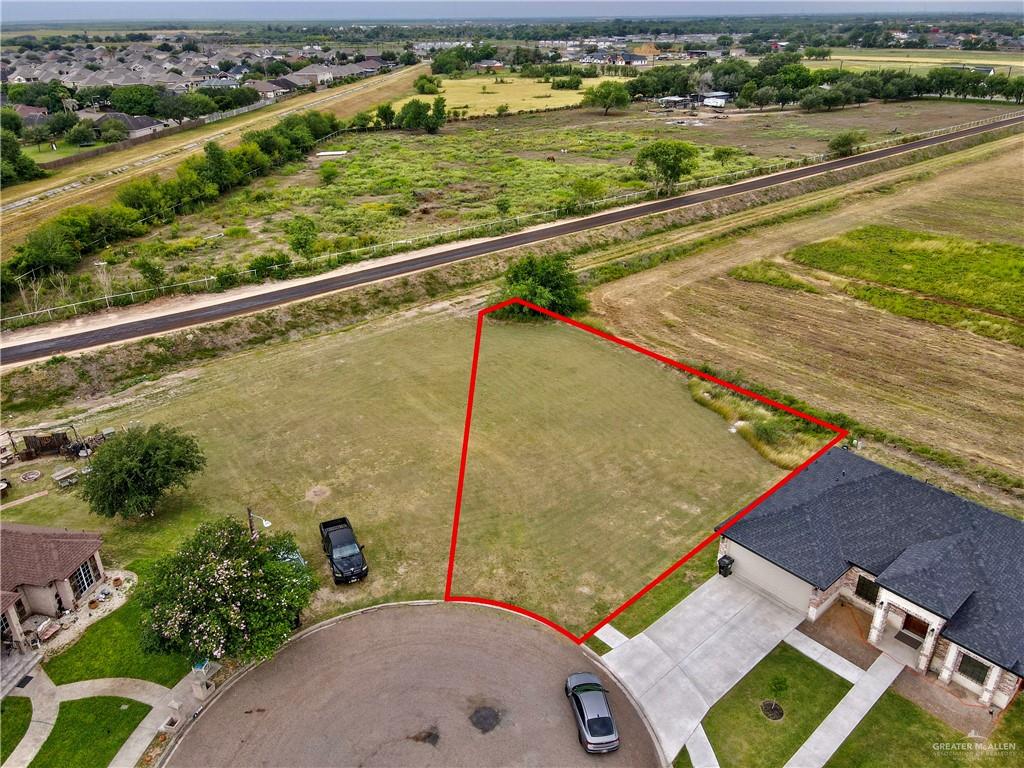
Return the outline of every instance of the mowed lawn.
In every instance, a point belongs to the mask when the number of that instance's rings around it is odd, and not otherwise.
[[[851,687],[850,683],[826,669],[786,644],[780,644],[713,706],[702,723],[722,768],[776,768],[785,764],[813,732]],[[761,711],[761,702],[775,698],[785,713],[779,721],[769,720]],[[773,698],[771,682],[782,677],[788,686],[783,693]]]
[[[715,525],[751,501],[784,473],[761,458],[721,417],[695,403],[688,390],[686,375],[630,350],[561,323],[509,324],[486,320],[478,372],[453,586],[455,594],[502,600],[543,615],[580,635],[692,548]]]
[[[208,466],[187,490],[170,495],[155,517],[138,523],[96,518],[74,492],[54,492],[4,511],[5,520],[102,531],[106,560],[122,564],[167,554],[202,522],[226,514],[242,519],[247,505],[273,522],[273,529],[292,531],[307,559],[320,570],[322,584],[307,619],[388,600],[435,598],[443,593],[473,342],[473,318],[429,317],[372,324],[352,331],[266,348],[195,368],[163,390],[126,397],[124,406],[75,422],[80,434],[137,420],[173,424],[195,435],[207,456]],[[592,537],[566,539],[573,526],[553,529],[562,538],[530,539],[531,550],[505,552],[512,568],[530,571],[528,582],[538,595],[521,595],[527,606],[544,607],[551,596],[579,596],[568,601],[581,622],[633,593],[782,473],[759,458],[717,415],[693,403],[682,376],[636,354],[595,344],[595,339],[548,324],[510,324],[489,329],[481,378],[479,425],[491,426],[474,445],[464,553],[471,551],[473,504],[524,495],[517,508],[531,507],[537,499],[551,499],[578,531],[593,525]],[[341,515],[351,518],[371,564],[370,579],[355,586],[333,587],[318,542],[317,522]],[[474,568],[486,567],[485,559],[475,558]],[[522,521],[513,528],[525,537]]]
[[[30,764],[30,768],[95,768],[109,765],[123,744],[152,708],[147,704],[120,697],[101,696],[61,702],[57,719],[50,734]]]
[[[581,103],[585,89],[606,80],[624,82],[626,78],[602,77],[584,79],[580,90],[553,89],[550,83],[544,83],[538,78],[521,77],[517,74],[498,73],[490,74],[468,75],[458,79],[443,77],[440,95],[444,97],[449,110],[456,109],[466,111],[469,116],[494,115],[499,105],[507,105],[510,113],[573,106]],[[409,97],[431,101],[436,96],[432,94]],[[394,104],[397,111],[408,99],[404,99]]]

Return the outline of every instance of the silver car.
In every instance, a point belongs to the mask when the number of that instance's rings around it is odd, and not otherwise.
[[[620,744],[618,734],[607,697],[607,692],[598,677],[589,673],[573,673],[566,679],[565,693],[570,703],[575,717],[580,743],[588,753],[605,753],[617,750]]]

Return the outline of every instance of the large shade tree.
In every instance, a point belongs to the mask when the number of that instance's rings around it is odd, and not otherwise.
[[[205,465],[205,459],[196,439],[174,428],[159,424],[147,428],[135,427],[116,435],[101,446],[92,458],[90,472],[85,475],[80,486],[82,494],[95,514],[106,517],[120,516],[127,519],[139,518],[153,515],[161,498],[172,487],[186,487],[190,476],[200,471]]]
[[[511,264],[504,276],[500,299],[521,298],[543,308],[568,316],[578,314],[588,309],[589,304],[576,275],[572,270],[566,257],[556,254],[545,256],[527,256]],[[537,316],[534,311],[519,304],[513,304],[500,311],[501,315],[507,318]]]
[[[144,611],[144,644],[153,650],[182,653],[196,660],[230,657],[247,662],[269,658],[290,635],[296,620],[318,585],[311,568],[293,555],[297,551],[292,534],[251,536],[248,528],[234,518],[226,517],[203,525],[173,554],[156,562],[151,578],[140,587],[139,598]]]

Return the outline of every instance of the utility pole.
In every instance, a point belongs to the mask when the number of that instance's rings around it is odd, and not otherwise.
[[[254,541],[257,537],[257,533],[255,529],[253,513],[251,507],[246,508],[247,515],[248,525],[250,533],[250,539]]]

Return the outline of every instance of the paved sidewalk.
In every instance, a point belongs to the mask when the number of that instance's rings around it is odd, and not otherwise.
[[[4,763],[4,768],[27,768],[49,735],[57,718],[59,707],[57,688],[39,665],[31,672],[33,679],[25,688],[13,690],[10,694],[30,698],[32,705],[32,713],[29,727],[16,748]]]
[[[673,758],[688,741],[709,709],[769,652],[794,630],[804,617],[792,609],[778,604],[738,578],[714,576],[644,631],[605,654],[602,659],[622,681],[642,707],[658,738],[665,755]]]
[[[710,743],[702,726],[698,725],[685,744],[692,768],[720,768],[716,755]]]
[[[903,669],[905,665],[882,653],[787,763],[785,768],[821,768],[832,756]]]
[[[595,636],[613,649],[618,647],[628,641],[628,637],[616,629],[610,624],[606,624],[595,632]]]
[[[866,672],[860,667],[813,639],[802,633],[798,629],[794,629],[784,640],[787,644],[831,671],[852,683],[856,684]]]
[[[174,713],[183,718],[189,718],[200,704],[191,694],[191,675],[187,675],[173,689],[148,681],[131,678],[108,678],[82,681],[59,686],[55,686],[40,665],[32,671],[33,680],[23,689],[16,689],[12,694],[30,698],[32,705],[32,718],[28,729],[15,750],[4,764],[3,768],[27,768],[49,736],[57,719],[60,702],[102,696],[113,696],[136,700],[149,705],[151,710],[128,738],[110,764],[111,768],[133,768],[163,725]],[[172,706],[172,702],[180,706],[176,711]]]

